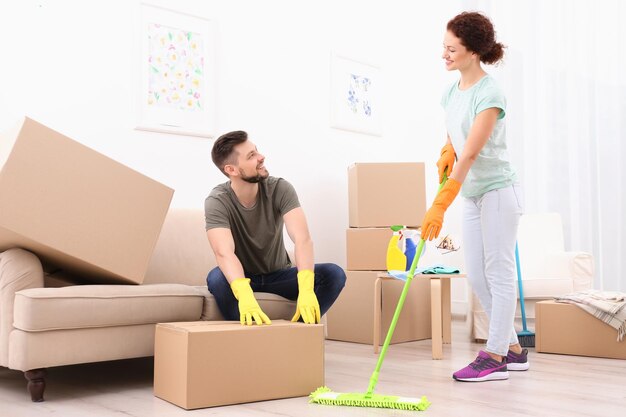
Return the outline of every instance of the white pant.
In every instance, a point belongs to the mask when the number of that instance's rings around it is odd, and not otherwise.
[[[489,334],[486,347],[487,351],[496,354],[506,356],[510,344],[519,343],[513,324],[517,297],[515,249],[519,219],[523,211],[521,187],[516,184],[511,186],[490,191],[481,196],[464,199],[463,224],[464,249],[468,280],[479,301],[490,319]]]

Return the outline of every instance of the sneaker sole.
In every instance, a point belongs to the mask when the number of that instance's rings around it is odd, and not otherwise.
[[[458,381],[465,382],[480,382],[496,380],[505,380],[509,378],[508,370],[503,372],[494,372],[486,375],[482,377],[474,378],[459,378],[453,375],[453,378]]]
[[[507,363],[507,369],[511,371],[524,371],[528,370],[530,367],[529,361],[525,363]]]

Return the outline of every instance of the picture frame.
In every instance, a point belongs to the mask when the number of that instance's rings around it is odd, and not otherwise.
[[[136,86],[136,110],[137,116],[136,129],[151,131],[209,138],[215,136],[215,47],[214,24],[208,19],[140,2],[139,19],[136,37],[137,73]]]
[[[338,54],[331,54],[331,84],[330,91],[331,127],[361,133],[377,136],[382,136],[382,123],[381,82],[380,67],[354,60]]]

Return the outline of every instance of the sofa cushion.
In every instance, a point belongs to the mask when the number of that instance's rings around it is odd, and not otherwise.
[[[204,211],[200,209],[194,209],[172,208],[168,213],[165,220],[146,273],[144,284],[173,283],[185,284],[195,286],[206,285],[206,278],[210,270],[217,266],[214,255],[209,243],[205,229]]]
[[[295,313],[296,305],[296,301],[292,301],[276,294],[260,292],[256,292],[254,295],[263,311],[272,319],[281,319],[290,320]],[[225,320],[220,312],[214,297],[208,290],[206,286],[196,286],[197,291],[204,296],[204,305],[202,313],[201,320]]]
[[[524,297],[529,299],[536,298],[543,298],[541,299],[551,298],[555,296],[569,293],[573,291],[573,282],[571,278],[555,278],[547,277],[549,278],[528,279],[524,278],[523,283],[523,287]]]
[[[71,286],[60,288],[34,288],[20,291],[15,294],[14,319],[14,327],[26,331],[44,331],[53,330],[119,326],[168,322],[199,320],[202,313],[203,303],[203,295],[194,287],[178,284],[135,285],[91,285]]]

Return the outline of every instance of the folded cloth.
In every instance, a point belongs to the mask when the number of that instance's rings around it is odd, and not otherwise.
[[[392,277],[397,279],[399,280],[406,281],[407,279],[408,271],[392,270],[388,271],[387,271]],[[415,274],[418,274],[417,270],[416,268]]]
[[[459,269],[451,267],[446,266],[439,264],[440,265],[435,265],[431,267],[426,268],[420,273],[425,274],[457,274],[460,272]]]
[[[573,304],[606,323],[617,330],[618,334],[617,341],[622,341],[626,333],[626,293],[615,292],[590,289],[564,295],[560,297],[555,297],[556,302],[568,303]]]
[[[456,274],[460,272],[459,269],[454,268],[446,266],[439,264],[424,268],[416,268],[414,275],[421,274]],[[391,270],[387,272],[393,277],[400,280],[406,281],[408,273],[408,271]]]

